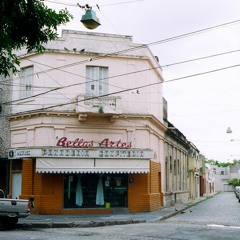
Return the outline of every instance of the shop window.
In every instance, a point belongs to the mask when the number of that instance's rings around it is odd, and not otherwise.
[[[105,207],[105,203],[110,203],[110,207],[127,207],[127,185],[128,183],[127,178],[127,174],[66,174],[64,177],[64,208],[92,208]]]

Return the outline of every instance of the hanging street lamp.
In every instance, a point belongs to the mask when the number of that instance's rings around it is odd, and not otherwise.
[[[232,131],[230,127],[228,127],[226,133],[230,134],[231,132],[232,134]]]
[[[96,28],[100,25],[101,25],[99,20],[94,10],[92,10],[92,6],[91,8],[87,3],[85,6],[81,6],[78,4],[79,7],[83,9],[83,8],[85,9],[85,13],[82,17],[80,21],[81,21],[86,28],[91,29],[91,30]]]

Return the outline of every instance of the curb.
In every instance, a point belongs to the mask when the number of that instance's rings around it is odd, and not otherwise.
[[[162,221],[174,216],[180,213],[181,212],[186,210],[191,207],[195,206],[201,202],[213,197],[215,194],[212,195],[198,200],[198,201],[190,203],[187,205],[176,211],[173,210],[171,213],[166,213],[165,215],[161,216],[156,219],[147,221],[146,219],[138,220],[129,219],[127,220],[122,220],[102,221],[96,221],[70,222],[72,221],[66,222],[41,222],[27,223],[25,222],[16,224],[16,228],[20,229],[37,228],[77,228],[98,227],[107,226],[120,225],[133,224],[150,222],[151,223]]]
[[[78,228],[95,227],[108,226],[117,225],[134,224],[141,223],[145,223],[148,221],[144,220],[117,220],[119,221],[115,221],[95,222],[92,221],[88,222],[60,222],[44,223],[40,222],[30,223],[20,223],[16,224],[16,228],[59,228]]]

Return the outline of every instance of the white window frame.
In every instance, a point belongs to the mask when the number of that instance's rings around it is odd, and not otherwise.
[[[108,94],[108,67],[92,66],[86,66],[86,95],[97,96],[102,96],[106,94]]]
[[[29,67],[22,68],[21,71],[20,89],[20,98],[26,98],[32,96],[33,92],[32,86],[33,84],[33,66],[27,66]]]

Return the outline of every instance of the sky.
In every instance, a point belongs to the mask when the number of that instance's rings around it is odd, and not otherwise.
[[[67,25],[59,27],[59,32],[64,29],[126,35],[133,36],[133,43],[148,44],[154,55],[158,56],[164,77],[163,94],[168,103],[168,120],[192,142],[207,159],[212,159],[222,162],[232,161],[240,158],[240,0],[95,0],[78,1],[74,0],[50,0],[45,2],[48,6],[56,10],[67,8],[74,18]],[[77,6],[77,2],[81,5],[89,4],[96,13],[101,23],[99,27],[94,30],[87,30],[80,21],[85,11]],[[233,130],[231,134],[226,133],[228,126]],[[96,6],[100,6],[100,11]]]

